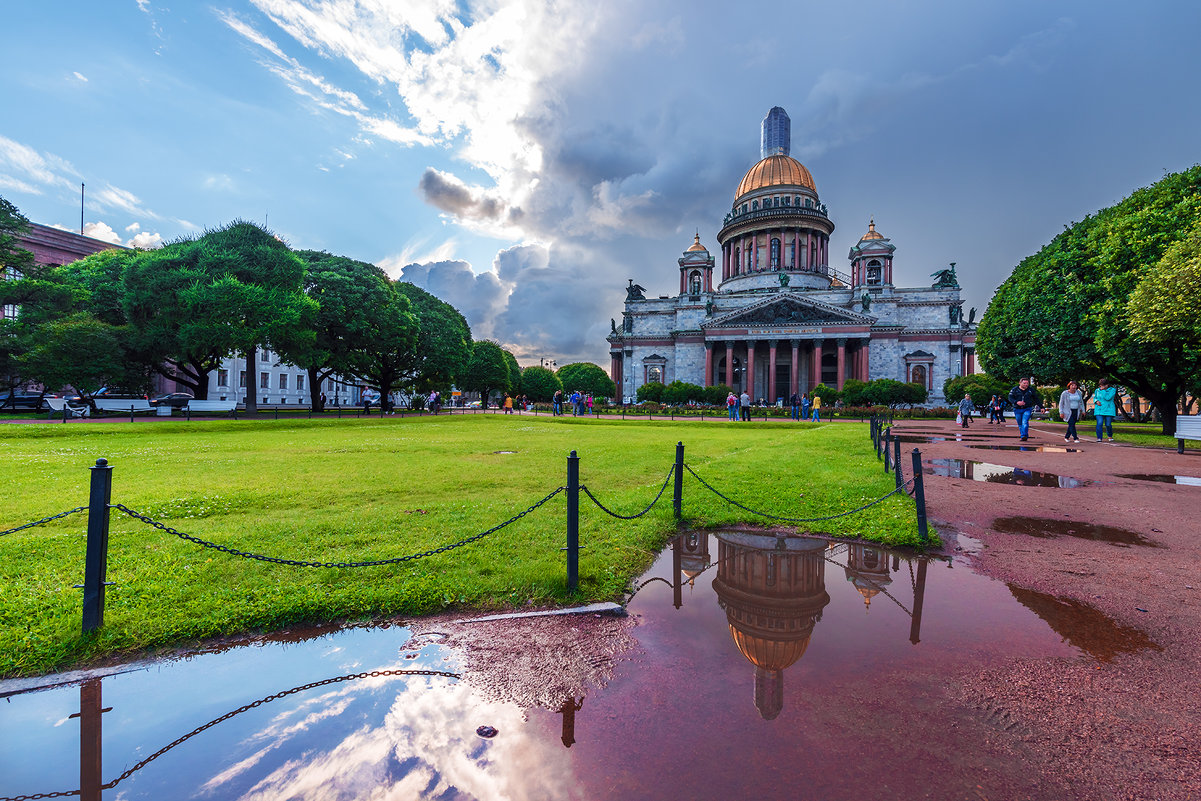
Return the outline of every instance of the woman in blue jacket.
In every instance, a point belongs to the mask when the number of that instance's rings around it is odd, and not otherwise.
[[[1108,379],[1100,379],[1097,390],[1093,393],[1094,413],[1096,420],[1096,434],[1098,443],[1102,441],[1103,428],[1109,441],[1113,441],[1112,421],[1116,413],[1116,405],[1115,401],[1117,389],[1109,385]]]

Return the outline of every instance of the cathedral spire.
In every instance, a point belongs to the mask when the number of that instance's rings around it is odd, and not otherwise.
[[[786,111],[781,107],[775,106],[767,114],[762,122],[761,159],[773,155],[790,155],[790,119]]]

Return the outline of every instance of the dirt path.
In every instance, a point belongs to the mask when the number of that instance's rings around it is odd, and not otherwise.
[[[1060,776],[1080,799],[1201,799],[1201,556],[1201,487],[1124,478],[1120,474],[1162,474],[1201,478],[1201,452],[1138,448],[1094,441],[1065,444],[1062,427],[1034,425],[1029,442],[1019,443],[1013,423],[1002,429],[977,420],[966,433],[949,422],[902,421],[894,430],[951,438],[945,441],[903,444],[905,454],[918,447],[924,459],[962,459],[1045,472],[1083,481],[1048,480],[1049,487],[999,483],[1005,472],[985,468],[991,480],[961,478],[956,464],[937,464],[938,475],[924,475],[929,512],[951,549],[968,553],[978,571],[1008,583],[1017,598],[1090,655],[1074,659],[1032,660],[1017,658],[984,670],[945,677],[950,695],[982,717],[996,721],[994,744],[1044,776]],[[1049,447],[1044,451],[1011,449],[1020,445]]]

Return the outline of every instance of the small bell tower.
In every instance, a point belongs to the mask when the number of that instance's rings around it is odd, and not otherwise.
[[[680,269],[680,296],[687,295],[690,299],[699,300],[701,295],[713,292],[712,274],[715,262],[714,258],[700,241],[698,231],[694,238],[694,243],[684,251],[682,256],[678,261]]]
[[[874,217],[869,223],[868,231],[850,251],[848,258],[851,262],[852,288],[892,286],[892,264],[895,248],[888,239],[875,230]]]

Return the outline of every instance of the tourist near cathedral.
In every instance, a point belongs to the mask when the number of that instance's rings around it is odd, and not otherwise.
[[[617,396],[632,401],[640,385],[679,380],[704,386],[723,384],[770,405],[820,384],[841,389],[846,379],[872,380],[885,378],[925,385],[930,405],[946,405],[941,389],[945,379],[974,372],[974,311],[965,320],[954,265],[933,271],[930,287],[895,287],[893,280],[894,244],[869,221],[864,234],[850,250],[845,273],[831,264],[828,244],[835,227],[808,169],[790,156],[790,120],[783,108],[773,107],[763,121],[761,159],[747,171],[735,189],[732,207],[717,233],[718,255],[711,253],[698,235],[678,260],[678,277],[665,269],[661,277],[677,292],[647,297],[645,288],[630,282],[620,325],[613,319],[608,337]]]

